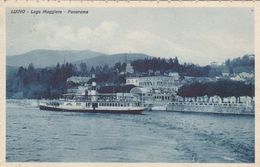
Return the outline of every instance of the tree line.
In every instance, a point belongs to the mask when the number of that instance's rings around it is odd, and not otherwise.
[[[255,65],[255,58],[254,54],[248,55],[250,54],[247,54],[242,57],[240,57],[232,59],[227,59],[224,63],[224,64],[227,68],[230,74],[233,74],[235,71],[235,69],[241,69],[241,68],[245,70],[246,68],[253,69],[254,69]]]
[[[172,72],[177,72],[182,76],[204,77],[212,77],[216,76],[221,75],[221,71],[211,67],[210,65],[205,66],[201,66],[190,63],[191,64],[183,63],[185,64],[180,64],[178,59],[176,56],[173,60],[173,58],[168,59],[162,58],[148,58],[137,60],[136,60],[131,63],[135,71],[141,73],[146,73],[150,70],[154,71],[152,72],[159,71],[161,75],[162,74]]]
[[[7,71],[8,74],[6,82],[7,98],[32,98],[36,99],[45,98],[57,98],[66,92],[69,87],[77,85],[67,83],[67,79],[72,76],[91,77],[91,74],[96,74],[96,81],[101,85],[105,85],[108,83],[112,84],[119,85],[126,82],[123,75],[119,75],[119,71],[116,67],[126,66],[118,63],[113,67],[109,67],[108,65],[100,66],[93,67],[89,69],[85,62],[78,65],[73,64],[69,62],[62,64],[57,63],[56,67],[35,68],[33,64],[31,64],[27,67],[20,67],[15,71],[11,73]]]
[[[66,91],[66,80],[71,76],[76,75],[76,70],[75,66],[70,63],[66,63],[61,65],[58,63],[56,67],[36,68],[31,64],[27,67],[19,67],[16,73],[14,73],[7,78],[7,98],[37,98],[35,99],[44,98],[56,98]]]
[[[255,63],[254,58],[254,54],[247,54],[241,57],[239,57],[232,59],[233,60],[228,59],[225,61],[225,65],[229,67],[247,66],[253,66],[254,68]]]
[[[126,63],[116,62],[113,67],[108,65],[92,67],[90,68],[83,62],[77,65],[67,62],[62,64],[57,63],[57,65],[53,67],[35,68],[33,64],[31,64],[27,67],[20,67],[15,70],[7,70],[7,78],[6,82],[7,98],[57,98],[64,94],[71,85],[66,82],[68,77],[75,76],[91,76],[91,74],[96,74],[96,80],[100,86],[109,86],[114,85],[119,86],[125,83],[125,77],[129,75],[124,74]],[[178,58],[169,58],[171,59],[159,58],[148,58],[136,60],[131,62],[135,72],[133,75],[143,76],[148,75],[150,70],[154,71],[159,71],[161,75],[170,72],[178,72],[182,76],[207,77],[212,76],[216,76],[221,74],[219,70],[211,67],[212,66],[201,66],[193,64],[180,64]],[[244,57],[236,60],[230,60],[230,64],[237,62],[248,65],[252,65],[251,59],[250,60],[245,55]],[[214,89],[220,89],[219,84],[212,84],[211,87],[215,87]],[[195,85],[195,89],[205,89]],[[185,94],[184,87],[180,94]],[[208,90],[210,85],[208,85],[206,90]],[[225,89],[224,84],[222,89]],[[197,90],[190,90],[193,92]],[[242,63],[243,62],[249,62],[247,63]],[[210,92],[208,92],[210,96]]]
[[[216,82],[200,83],[194,83],[187,85],[185,85],[179,88],[177,94],[178,95],[182,97],[192,97],[207,96],[211,97],[216,95],[221,97],[221,98],[234,96],[237,98],[241,96],[247,96],[254,97],[255,95],[255,89],[254,84],[250,83],[251,84],[247,84],[243,82],[238,81],[226,80],[221,80]]]

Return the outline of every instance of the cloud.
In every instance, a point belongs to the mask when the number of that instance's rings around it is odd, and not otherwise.
[[[181,32],[179,37],[163,37],[159,34],[141,29],[126,29],[122,27],[116,21],[105,21],[94,27],[85,26],[78,28],[74,28],[73,25],[60,25],[56,22],[52,20],[47,20],[49,21],[40,22],[35,25],[30,35],[31,41],[38,41],[38,48],[57,49],[71,49],[75,50],[88,49],[110,54],[124,52],[136,52],[149,54],[155,56],[166,57],[166,58],[178,56],[182,62],[190,62],[202,64],[207,64],[211,61],[225,60],[226,58],[234,55],[238,57],[240,53],[253,53],[253,47],[250,42],[248,42],[244,39],[242,39],[225,34],[219,34],[210,31],[201,33],[186,34]]]
[[[47,48],[54,49],[76,49],[74,50],[81,49],[89,49],[101,51],[107,51],[112,41],[113,43],[114,38],[117,34],[119,27],[118,23],[112,22],[106,22],[108,21],[103,22],[98,26],[94,28],[88,27],[83,27],[76,29],[71,26],[67,25],[58,25],[58,23],[53,21],[44,21],[46,22],[41,22],[34,26],[34,33],[31,35],[32,37],[42,41],[47,45]]]
[[[65,25],[60,25],[53,21],[44,21],[46,22],[41,22],[34,26],[34,32],[32,37],[42,40],[45,44],[49,45],[46,47],[53,49],[88,49],[100,51],[109,53],[126,52],[130,51],[133,52],[142,52],[159,56],[170,56],[170,53],[190,52],[191,51],[181,46],[166,39],[161,38],[160,36],[144,30],[140,31],[132,30],[134,31],[122,29],[118,23],[110,21],[105,21],[100,24],[96,27],[92,28],[87,26],[76,29],[71,26]]]

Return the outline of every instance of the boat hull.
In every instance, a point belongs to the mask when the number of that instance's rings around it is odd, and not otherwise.
[[[111,113],[128,114],[141,114],[144,109],[145,108],[129,109],[124,110],[122,109],[120,110],[116,109],[118,110],[109,109],[89,108],[76,109],[75,107],[75,109],[69,108],[71,109],[67,108],[62,108],[58,106],[53,106],[39,105],[40,110],[53,111],[70,112],[81,112],[98,113]]]

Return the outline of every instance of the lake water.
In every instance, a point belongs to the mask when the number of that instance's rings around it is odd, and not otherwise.
[[[244,162],[255,162],[254,135],[254,116],[234,115],[225,115],[190,113],[164,112],[145,112],[141,115],[113,114],[91,113],[81,113],[61,112],[41,111],[35,108],[31,109],[11,107],[7,105],[6,150],[6,161],[9,162],[172,162],[176,163],[183,162],[229,162],[233,163]]]

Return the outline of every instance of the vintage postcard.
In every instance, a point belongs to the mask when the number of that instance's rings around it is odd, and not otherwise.
[[[85,166],[105,166],[109,165],[128,166],[194,166],[199,165],[228,166],[258,166],[259,136],[259,116],[258,112],[259,100],[258,67],[260,25],[260,2],[173,2],[169,1],[159,2],[95,2],[50,2],[40,1],[22,3],[14,1],[1,2],[0,24],[1,31],[1,96],[1,166],[27,166],[31,165],[50,166],[64,166],[68,165]]]

